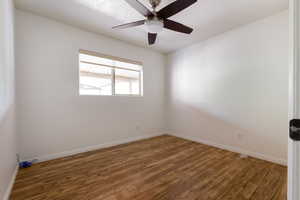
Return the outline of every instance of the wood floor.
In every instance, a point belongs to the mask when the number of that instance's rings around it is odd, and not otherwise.
[[[18,175],[11,196],[11,200],[197,200],[285,200],[287,193],[287,168],[279,165],[252,158],[241,159],[238,154],[197,143],[170,136],[162,136],[154,138],[96,151],[90,152],[37,164],[30,168],[21,170]]]

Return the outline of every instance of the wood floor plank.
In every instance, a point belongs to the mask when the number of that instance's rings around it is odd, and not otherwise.
[[[80,154],[36,164],[30,168],[20,170],[17,176],[10,199],[15,200],[230,200],[287,200],[287,168],[279,165],[253,158],[240,158],[238,154],[198,143],[171,136],[165,135],[153,138]]]

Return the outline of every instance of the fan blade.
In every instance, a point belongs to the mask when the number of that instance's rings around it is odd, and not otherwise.
[[[114,26],[113,29],[122,29],[134,27],[142,25],[145,23],[145,20],[141,20],[139,21],[133,22],[120,25]]]
[[[159,11],[158,10],[157,16],[161,18],[166,19],[174,15],[188,7],[197,2],[197,0],[176,0],[176,1],[170,4],[163,8]]]
[[[157,36],[157,34],[155,33],[148,33],[148,41],[149,45],[151,45],[155,43]]]
[[[150,10],[137,0],[125,0],[128,4],[144,16],[146,17],[153,16],[153,14]]]
[[[180,23],[167,19],[165,19],[164,22],[164,28],[166,28],[174,31],[188,34],[192,33],[193,29]]]

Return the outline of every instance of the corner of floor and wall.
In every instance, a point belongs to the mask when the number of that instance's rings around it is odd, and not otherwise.
[[[287,165],[288,125],[288,73],[289,59],[288,55],[289,49],[289,14],[287,9],[279,13],[257,21],[237,28],[222,34],[180,50],[168,55],[167,78],[166,82],[168,107],[166,120],[169,132],[177,136],[225,149],[281,164]]]
[[[17,150],[16,123],[15,116],[15,105],[14,62],[14,8],[12,0],[2,0],[0,3],[0,164],[0,199],[7,200],[9,199],[9,195],[13,184],[14,178],[17,172],[17,156],[16,158]]]
[[[288,104],[288,10],[283,11],[274,15],[237,28],[167,55],[87,31],[18,9],[14,10],[11,0],[0,1],[1,28],[1,49],[0,84],[0,156],[1,160],[0,175],[0,199],[7,199],[13,182],[17,164],[16,156],[19,152],[22,160],[37,158],[42,161],[164,134],[169,134],[278,163],[286,165],[287,156]],[[78,52],[80,48],[135,60],[142,60],[144,64],[144,98],[123,97],[122,98],[78,96]],[[14,75],[14,47],[13,26],[15,20],[16,75]],[[21,98],[14,98],[14,77],[16,77],[16,96]]]

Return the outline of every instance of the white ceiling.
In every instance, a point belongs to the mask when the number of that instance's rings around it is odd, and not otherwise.
[[[222,33],[240,25],[249,23],[276,13],[288,8],[288,0],[198,0],[198,2],[170,19],[180,22],[195,29],[191,36],[166,30],[159,34],[157,43],[150,48],[166,53],[173,51],[198,41],[204,40],[212,36]],[[111,30],[112,26],[145,18],[132,8],[123,0],[15,0],[17,8],[54,19],[65,23],[79,27],[89,31],[105,35],[142,46],[148,47],[147,42],[147,34],[143,27],[133,28],[125,30]],[[162,0],[160,8],[175,0]],[[148,0],[139,0],[142,2],[149,7]]]

